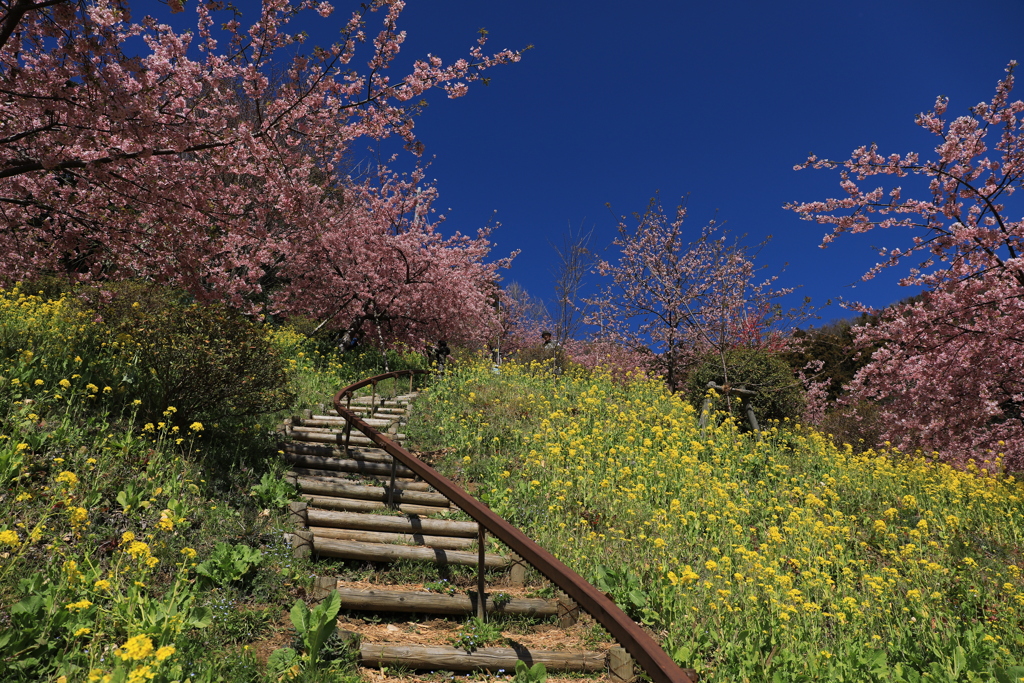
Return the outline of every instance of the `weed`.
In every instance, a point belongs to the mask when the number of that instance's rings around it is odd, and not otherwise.
[[[450,596],[454,596],[457,592],[454,586],[444,579],[424,583],[423,586],[426,591],[438,593]]]
[[[453,646],[461,648],[470,653],[481,647],[504,640],[501,630],[495,624],[486,622],[478,617],[471,617],[449,641]]]

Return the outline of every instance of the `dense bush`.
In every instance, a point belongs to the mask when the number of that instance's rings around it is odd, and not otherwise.
[[[717,354],[706,356],[689,375],[687,387],[688,400],[699,409],[703,402],[709,382],[732,386],[743,385],[758,393],[750,399],[759,420],[770,420],[797,419],[802,413],[805,401],[802,388],[787,364],[778,357],[761,351],[746,349],[732,349],[721,356]],[[730,409],[739,416],[740,401],[725,401],[723,397],[717,402],[716,409]]]
[[[102,319],[112,339],[120,344],[119,353],[132,358],[131,366],[141,370],[123,379],[131,386],[129,394],[141,401],[140,414],[152,419],[162,414],[170,406],[175,407],[174,419],[179,422],[249,417],[282,409],[291,402],[286,363],[271,343],[264,329],[219,304],[200,305],[189,301],[181,292],[155,285],[135,283],[120,283],[107,286],[103,293],[93,292],[91,305]]]

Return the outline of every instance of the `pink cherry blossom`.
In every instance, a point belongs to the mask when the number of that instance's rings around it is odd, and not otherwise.
[[[247,26],[239,15],[214,13],[217,3],[195,2],[196,30],[180,34],[147,16],[133,22],[127,0],[84,3],[13,0],[0,25],[0,285],[52,271],[83,280],[142,278],[178,285],[200,300],[221,300],[252,314],[303,314],[332,326],[387,325],[399,339],[430,333],[451,321],[452,337],[470,332],[496,279],[486,236],[443,238],[427,215],[433,190],[418,203],[416,219],[398,219],[410,210],[410,185],[350,178],[350,152],[358,141],[399,136],[413,152],[419,149],[413,125],[423,97],[459,95],[494,65],[519,61],[520,53],[506,50],[485,56],[479,40],[469,45],[467,58],[448,64],[428,56],[406,78],[386,75],[406,37],[398,27],[402,1],[372,0],[338,21],[341,35],[334,45],[305,49],[303,34],[289,32],[289,24],[303,13],[331,16],[330,2],[264,0]],[[350,288],[353,302],[343,304],[344,292],[319,290],[314,287]],[[415,309],[426,302],[439,309],[425,314]],[[309,270],[324,269],[318,281]],[[450,286],[439,287],[442,271]]]
[[[882,415],[883,437],[903,449],[920,449],[961,465],[972,459],[1017,470],[1024,468],[1024,425],[1021,414],[1024,387],[1024,221],[1012,219],[1005,204],[1024,179],[1024,101],[1010,101],[1015,63],[1011,63],[991,102],[978,103],[967,115],[944,119],[949,101],[939,97],[932,111],[917,116],[917,124],[938,138],[934,156],[913,154],[882,156],[875,145],[856,149],[849,160],[840,162],[811,156],[802,167],[838,170],[845,197],[812,202],[794,202],[787,206],[806,219],[833,226],[822,247],[844,232],[864,232],[878,227],[903,230],[908,237],[903,245],[882,250],[882,260],[864,275],[865,280],[885,269],[901,264],[909,269],[900,284],[926,288],[919,301],[888,309],[879,325],[856,328],[861,345],[882,344],[851,384],[852,397],[877,401]],[[891,176],[893,188],[861,186],[874,176]],[[925,197],[916,199],[901,185],[924,189]]]

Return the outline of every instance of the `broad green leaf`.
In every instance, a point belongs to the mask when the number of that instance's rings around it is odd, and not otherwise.
[[[298,600],[294,605],[290,613],[290,617],[293,624],[300,635],[304,637],[309,629],[310,623],[310,611],[304,601]]]

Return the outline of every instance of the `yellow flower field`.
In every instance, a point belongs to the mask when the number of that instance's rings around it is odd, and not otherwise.
[[[1014,477],[990,475],[976,468],[964,472],[890,449],[860,455],[799,424],[774,425],[758,441],[724,419],[702,434],[695,409],[652,380],[638,379],[624,387],[602,377],[553,376],[541,369],[506,366],[497,378],[487,365],[457,369],[417,404],[422,442],[455,446],[450,471],[479,481],[486,502],[604,590],[636,619],[649,626],[679,663],[696,668],[708,680],[1010,680],[1024,653],[1024,580],[1021,575],[1024,528],[1024,488]]]

